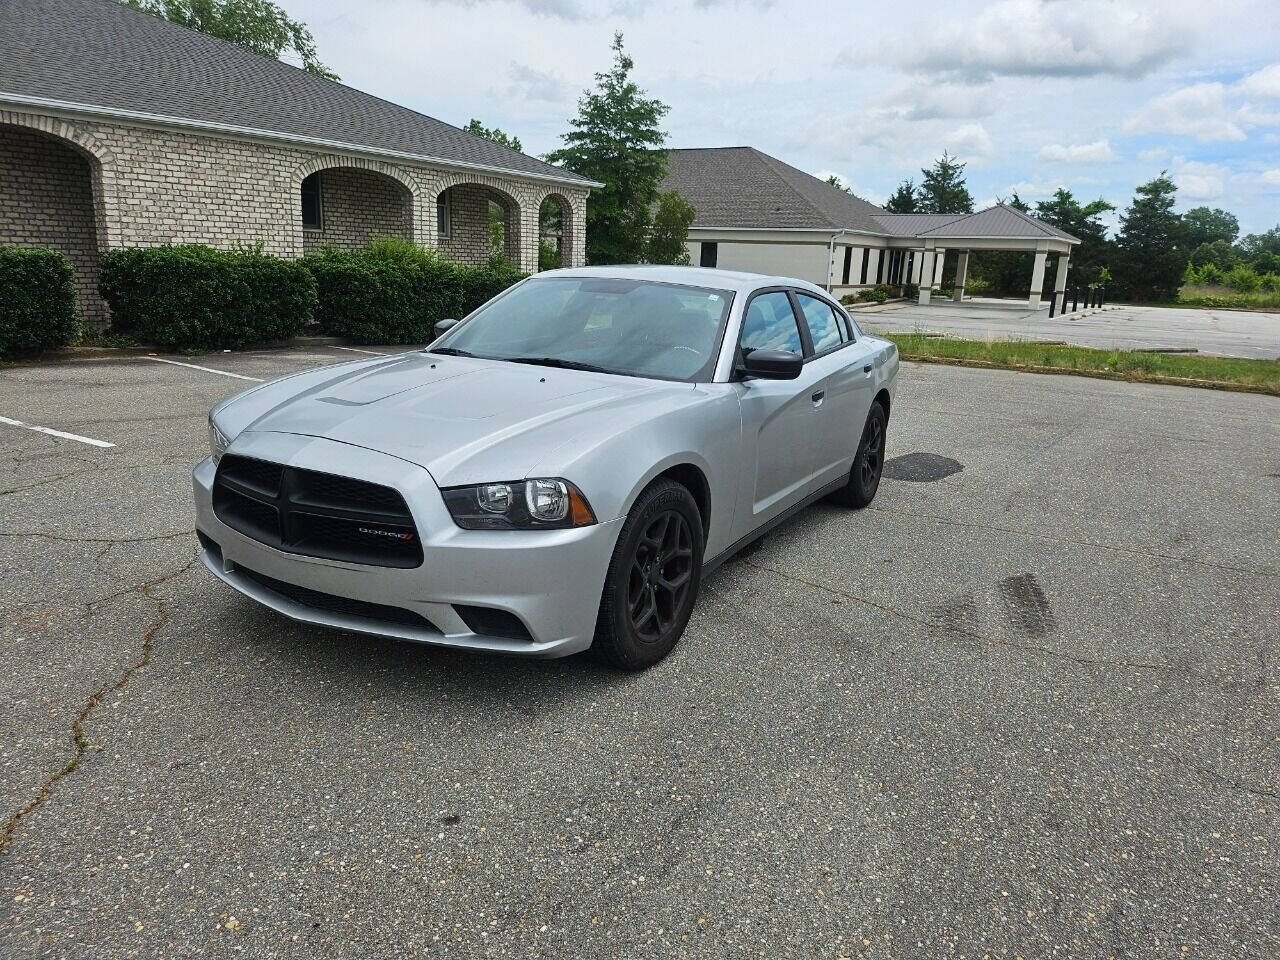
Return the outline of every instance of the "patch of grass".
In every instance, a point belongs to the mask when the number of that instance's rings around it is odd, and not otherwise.
[[[1280,291],[1261,289],[1245,292],[1219,285],[1187,284],[1180,289],[1175,306],[1181,306],[1268,311],[1280,308]]]
[[[1142,382],[1154,382],[1280,395],[1280,360],[1266,360],[1218,357],[1201,354],[1173,354],[1099,349],[1015,340],[969,340],[929,337],[918,334],[882,334],[897,344],[902,359],[1010,369],[1046,373],[1069,374]]]

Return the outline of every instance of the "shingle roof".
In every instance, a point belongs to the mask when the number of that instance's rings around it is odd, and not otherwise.
[[[1007,237],[1011,238],[1050,237],[1079,243],[1078,238],[1009,206],[998,204],[975,213],[953,218],[949,222],[921,231],[920,236],[936,238]]]
[[[128,7],[116,0],[0,0],[0,97],[36,98],[108,110],[132,112],[315,140],[536,177],[590,184],[586,179],[401,106]]]
[[[883,230],[874,218],[884,212],[878,207],[748,146],[720,148],[677,149],[668,151],[668,173],[662,189],[679,191],[694,207],[697,214],[693,225],[736,228],[850,230],[881,234]]]
[[[877,214],[876,219],[883,227],[885,232],[892,236],[914,237],[925,231],[947,224],[966,215],[963,214]]]

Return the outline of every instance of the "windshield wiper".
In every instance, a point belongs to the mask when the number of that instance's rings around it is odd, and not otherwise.
[[[615,371],[593,364],[554,357],[503,357],[497,358],[508,362],[547,366],[559,368],[602,373],[615,373]]]
[[[468,351],[457,348],[445,346],[445,347],[434,348],[427,352],[436,354],[463,357],[475,357],[476,355]]]

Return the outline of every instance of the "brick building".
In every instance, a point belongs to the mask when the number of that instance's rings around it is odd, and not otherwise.
[[[0,244],[53,247],[66,253],[75,267],[79,307],[88,326],[106,323],[106,308],[96,293],[98,257],[109,248],[200,242],[223,248],[257,244],[271,254],[295,258],[323,244],[357,249],[379,234],[406,237],[464,263],[484,263],[491,254],[490,216],[501,216],[505,256],[525,271],[537,270],[540,210],[553,204],[561,263],[572,267],[584,263],[585,203],[593,182],[397,105],[146,14],[112,0],[29,0],[0,4]]]

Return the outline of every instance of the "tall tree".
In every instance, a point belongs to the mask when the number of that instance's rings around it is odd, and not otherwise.
[[[851,188],[842,181],[841,178],[834,174],[830,174],[826,179],[826,183],[843,191],[843,192],[851,194],[852,192]]]
[[[973,199],[967,188],[964,176],[965,165],[944,151],[931,168],[922,169],[922,181],[918,191],[918,211],[923,213],[952,214],[972,213],[973,209]]]
[[[1031,206],[1023,200],[1015,189],[1007,200],[1003,197],[997,196],[997,203],[1010,207],[1024,213],[1031,213]]]
[[[333,80],[340,78],[319,60],[311,32],[304,24],[291,18],[282,8],[267,0],[123,0],[126,4],[175,23],[239,45],[269,58],[279,59],[288,48],[294,52],[307,72]]]
[[[1093,283],[1100,278],[1102,269],[1108,266],[1112,257],[1112,246],[1106,237],[1107,229],[1101,220],[1101,215],[1116,210],[1113,205],[1100,198],[1083,205],[1078,202],[1070,191],[1060,187],[1049,200],[1037,202],[1035,214],[1039,219],[1079,238],[1082,243],[1070,254],[1074,283]]]
[[[900,184],[886,202],[884,208],[887,212],[895,214],[907,214],[919,212],[915,185],[913,179],[907,178]]]
[[[604,187],[591,192],[586,209],[586,255],[589,264],[631,263],[643,261],[650,230],[651,214],[666,172],[665,134],[658,125],[670,108],[656,98],[648,98],[631,78],[634,62],[624,51],[622,33],[616,33],[613,40],[614,62],[611,71],[595,74],[596,88],[585,91],[578,103],[578,115],[569,122],[572,129],[561,137],[565,145],[547,156],[548,160],[585,177],[604,183]]]
[[[519,152],[523,150],[521,142],[518,137],[507,134],[499,128],[486,128],[477,118],[472,118],[467,126],[463,128],[466,132],[479,136]]]
[[[1181,217],[1187,234],[1186,241],[1189,247],[1193,249],[1201,245],[1223,241],[1227,244],[1234,244],[1239,234],[1239,221],[1233,214],[1219,208],[1196,207],[1186,211]]]
[[[1121,218],[1121,227],[1118,237],[1115,275],[1122,293],[1135,300],[1172,300],[1176,295],[1189,259],[1184,229],[1180,216],[1173,211],[1177,187],[1163,170],[1160,176],[1137,187],[1133,200]]]
[[[660,194],[648,239],[645,260],[650,263],[684,265],[691,261],[687,247],[688,231],[696,216],[695,208],[677,191],[672,190]]]

